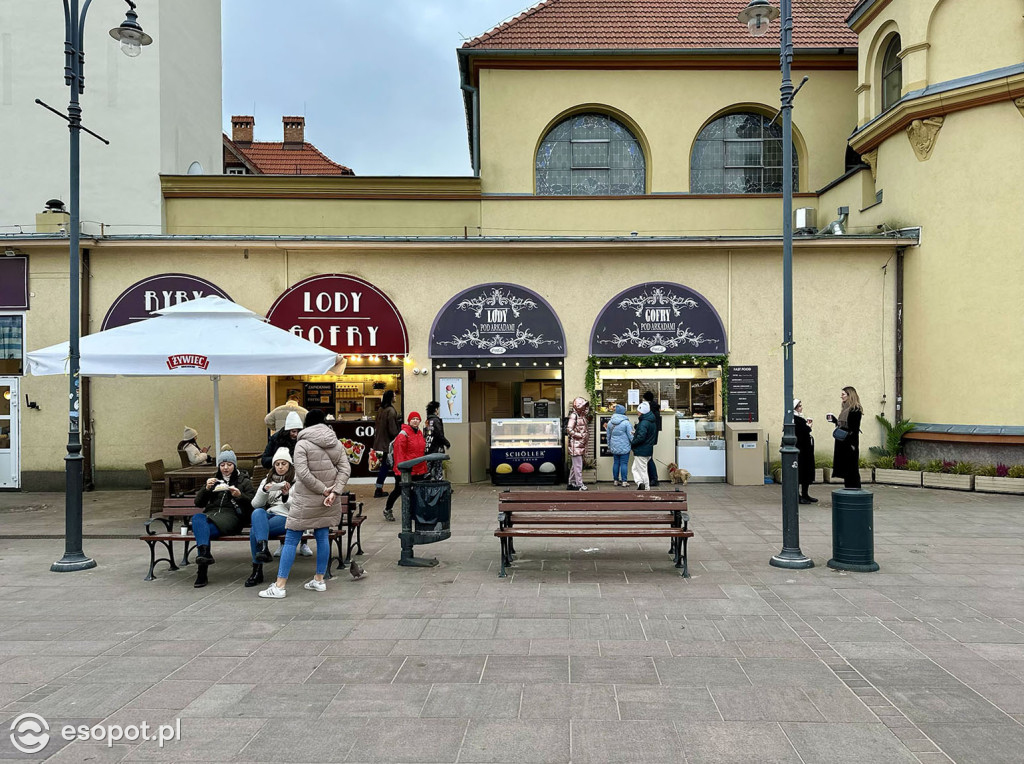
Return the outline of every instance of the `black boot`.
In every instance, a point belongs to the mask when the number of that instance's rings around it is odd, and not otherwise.
[[[194,588],[202,588],[208,585],[208,565],[199,563],[197,565],[197,576],[194,584]]]
[[[269,550],[268,540],[257,541],[255,560],[260,563],[268,563],[273,561],[273,555]],[[262,581],[262,573],[261,575],[260,581]]]
[[[395,522],[395,517],[391,508],[385,508],[383,511],[383,515],[385,520],[391,522]]]
[[[387,494],[383,491],[381,486],[376,486],[374,491],[373,498],[384,498]]]
[[[213,557],[212,558],[211,548],[209,544],[197,546],[197,552],[195,560],[197,564],[205,566],[216,563]]]
[[[252,567],[252,573],[246,580],[244,583],[244,587],[251,587],[263,583],[264,579],[263,572],[263,563],[254,563]],[[266,545],[266,542],[261,542],[265,545]]]

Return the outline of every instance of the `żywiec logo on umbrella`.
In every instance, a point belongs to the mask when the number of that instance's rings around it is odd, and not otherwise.
[[[209,363],[207,356],[192,354],[179,354],[169,356],[168,355],[167,364],[168,369],[172,370],[182,368],[197,368],[207,370]]]

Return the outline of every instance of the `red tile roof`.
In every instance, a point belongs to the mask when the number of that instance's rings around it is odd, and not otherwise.
[[[543,0],[532,8],[464,44],[463,48],[484,50],[722,49],[779,49],[778,21],[765,37],[752,38],[736,17],[746,5],[746,0]],[[859,0],[794,0],[794,47],[799,48],[857,48],[857,36],[844,22]]]
[[[255,167],[259,174],[276,175],[355,175],[353,170],[332,161],[313,145],[307,142],[300,144],[291,144],[286,148],[284,142],[274,142],[254,141],[248,144],[231,141],[225,135],[225,141],[230,142],[236,151],[240,153]]]

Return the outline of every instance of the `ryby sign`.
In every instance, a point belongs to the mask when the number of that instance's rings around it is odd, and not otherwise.
[[[408,351],[408,335],[403,319],[391,299],[370,283],[353,276],[330,274],[311,277],[292,286],[275,301],[267,315],[270,324],[344,355],[405,355]]]
[[[153,276],[138,282],[127,289],[113,302],[104,319],[101,330],[114,328],[153,317],[154,312],[188,301],[208,296],[217,296],[230,300],[226,292],[210,282],[203,279],[185,274],[169,273]]]

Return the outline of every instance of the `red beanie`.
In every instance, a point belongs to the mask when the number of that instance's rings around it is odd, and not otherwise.
[[[409,415],[407,421],[411,423],[412,418],[420,419],[422,422],[422,418],[418,412],[413,411]]]

